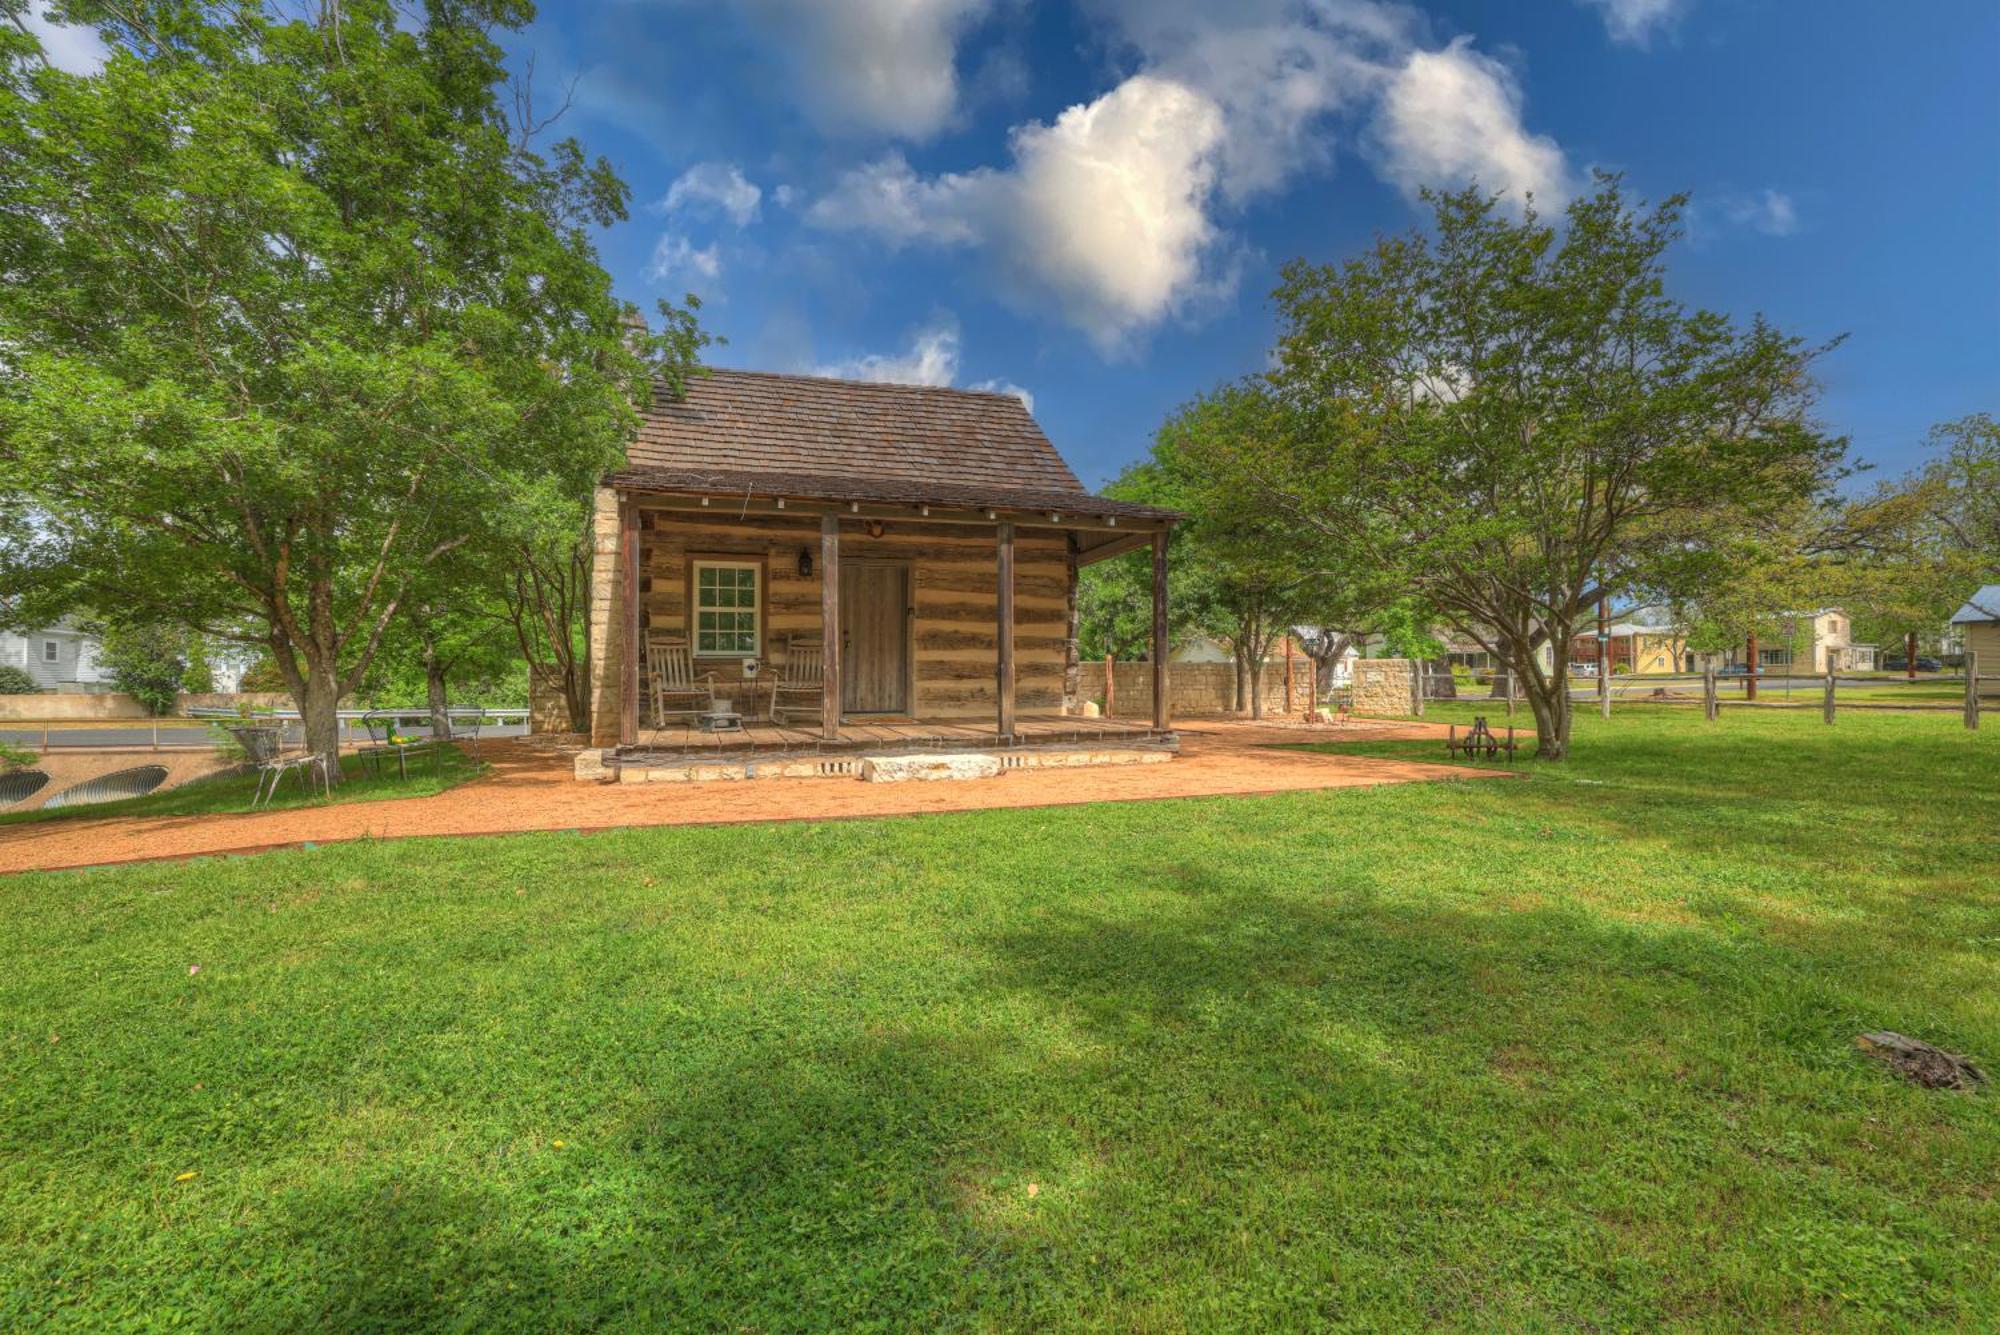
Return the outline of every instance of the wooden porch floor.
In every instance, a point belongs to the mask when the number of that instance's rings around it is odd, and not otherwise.
[[[1149,721],[1053,715],[1017,717],[1014,738],[1003,742],[992,724],[902,718],[858,719],[842,724],[839,740],[825,740],[817,727],[746,721],[742,732],[709,733],[688,726],[641,730],[637,746],[619,749],[619,759],[628,763],[673,762],[783,753],[805,755],[874,750],[972,749],[1102,743],[1115,745],[1165,742],[1174,733],[1155,731]]]

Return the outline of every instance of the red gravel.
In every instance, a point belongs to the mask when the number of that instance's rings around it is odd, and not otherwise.
[[[1317,726],[1200,720],[1183,726],[1183,754],[1169,763],[1012,771],[993,778],[952,782],[876,784],[841,778],[603,785],[576,782],[570,755],[529,742],[489,743],[482,749],[492,772],[437,796],[256,813],[62,820],[0,829],[0,873],[183,857],[357,839],[863,817],[979,809],[1261,793],[1498,775],[1471,767],[1274,750],[1285,742],[1443,736],[1441,726],[1368,722]]]

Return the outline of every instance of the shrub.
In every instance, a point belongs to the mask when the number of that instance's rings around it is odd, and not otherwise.
[[[26,670],[12,665],[0,665],[0,695],[40,694],[42,688]]]
[[[186,667],[186,638],[183,633],[163,626],[112,627],[103,634],[102,660],[119,689],[135,697],[154,717],[170,713],[175,707]]]

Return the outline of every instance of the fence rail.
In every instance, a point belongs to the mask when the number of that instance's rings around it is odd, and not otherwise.
[[[30,746],[44,754],[54,751],[99,749],[168,751],[212,748],[220,745],[212,725],[244,721],[273,721],[280,725],[288,742],[303,729],[297,709],[264,709],[245,715],[232,709],[193,709],[185,716],[150,719],[58,720],[0,720],[0,742]],[[429,725],[431,710],[420,706],[368,710],[352,709],[335,711],[342,745],[356,741],[357,726],[366,718],[393,719],[399,728],[411,722],[419,733]],[[530,711],[525,707],[486,708],[466,706],[446,710],[454,725],[473,722],[504,727],[527,723]],[[103,735],[132,735],[130,740],[106,742]]]
[[[1833,723],[1841,710],[1958,713],[1968,729],[1978,729],[1981,713],[2000,709],[2000,677],[1980,670],[1977,654],[1968,652],[1964,671],[1920,677],[1826,673],[1817,675],[1785,672],[1721,674],[1712,667],[1701,673],[1572,677],[1568,688],[1573,704],[1595,700],[1603,717],[1610,717],[1615,703],[1700,706],[1709,720],[1715,719],[1724,705],[1733,708],[1820,708],[1826,723]],[[1501,684],[1497,693],[1489,684],[1467,692],[1462,681],[1451,673],[1424,666],[1414,675],[1412,711],[1421,717],[1426,702],[1476,700],[1499,706],[1508,716],[1516,712],[1520,700],[1507,673],[1496,674]]]

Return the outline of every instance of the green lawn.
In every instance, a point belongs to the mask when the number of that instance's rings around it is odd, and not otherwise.
[[[357,755],[342,758],[343,783],[328,797],[302,784],[296,775],[284,778],[277,794],[268,804],[271,809],[432,795],[465,781],[480,772],[481,764],[454,746],[445,748],[434,761],[428,754],[409,756],[407,777],[400,777],[392,757],[385,762],[378,773],[372,772]],[[56,820],[93,819],[114,816],[192,815],[249,810],[258,788],[258,775],[232,772],[190,782],[145,796],[83,806],[28,810],[0,815],[0,826]],[[147,763],[146,756],[132,759],[134,765]]]
[[[1991,1328],[2000,1317],[2000,1096],[1911,1088],[1852,1050],[1858,1030],[1894,1027],[2000,1065],[2000,730],[1969,734],[1953,718],[1858,714],[1829,729],[1807,714],[1632,709],[1607,728],[1585,718],[1575,761],[1511,781],[810,825],[351,844],[240,859],[0,880],[0,1326],[113,1326],[802,1329],[1388,1327]]]

